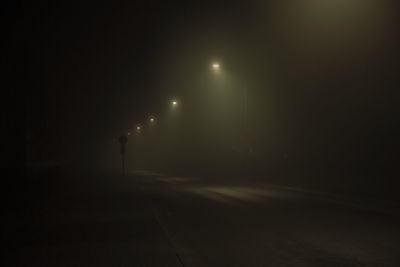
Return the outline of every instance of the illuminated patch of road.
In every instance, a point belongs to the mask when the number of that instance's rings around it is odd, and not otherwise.
[[[139,176],[139,180],[143,182],[154,183],[160,182],[164,183],[175,184],[189,182],[194,181],[195,179],[188,177],[183,177],[171,176],[163,175],[163,174],[151,171],[143,170],[134,170],[136,171],[131,171],[129,172],[130,174]]]
[[[134,175],[148,176],[157,177],[162,176],[162,174],[152,171],[144,170],[135,170],[127,172]]]
[[[178,183],[182,183],[191,181],[193,180],[189,178],[177,177],[159,177],[155,179],[157,180],[155,181],[167,183],[173,183],[171,184]]]
[[[233,203],[237,201],[257,202],[261,202],[269,198],[287,198],[289,195],[289,193],[268,189],[262,189],[251,187],[240,187],[218,186],[206,186],[204,187],[191,187],[186,190],[190,192],[198,195],[205,198],[221,202],[229,203]]]

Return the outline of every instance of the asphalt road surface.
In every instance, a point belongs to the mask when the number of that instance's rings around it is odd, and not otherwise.
[[[93,177],[84,184],[66,184],[54,195],[36,199],[27,209],[19,209],[7,215],[3,220],[2,239],[9,249],[2,266],[325,266],[400,266],[400,220],[398,214],[377,208],[366,202],[356,202],[334,197],[293,190],[252,181],[217,181],[209,179],[167,176],[149,172],[134,172],[125,177],[113,176]]]

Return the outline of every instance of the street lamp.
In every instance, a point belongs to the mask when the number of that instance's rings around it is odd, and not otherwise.
[[[150,116],[148,119],[148,124],[150,128],[153,128],[156,124],[156,120],[154,116]]]
[[[247,143],[247,131],[248,133],[247,124],[248,102],[247,97],[248,99],[247,92],[247,88],[245,85],[242,87],[243,99],[243,137],[246,143]],[[221,71],[221,65],[218,63],[212,63],[212,65],[211,66],[215,73],[217,73]],[[249,151],[251,151],[251,147],[249,147]]]
[[[212,65],[212,69],[215,71],[219,71],[220,69],[220,64],[218,63],[213,63]]]
[[[247,126],[247,90],[246,86],[243,86],[243,123],[245,129]],[[216,72],[219,72],[221,69],[221,65],[218,63],[214,63],[211,65],[212,69]]]
[[[175,100],[174,100],[172,102],[171,101],[172,107],[176,107],[178,104],[179,103]]]

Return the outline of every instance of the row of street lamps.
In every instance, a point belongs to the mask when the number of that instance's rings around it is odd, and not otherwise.
[[[243,118],[244,128],[246,128],[247,107],[247,91],[246,87],[243,87]],[[221,67],[220,63],[216,62],[215,62],[211,64],[211,69],[217,74],[221,71]],[[143,127],[139,124],[135,126],[134,130],[136,134],[140,134],[142,131]],[[176,99],[172,99],[170,103],[171,107],[174,109],[178,107],[178,102]],[[150,126],[154,126],[156,119],[153,115],[148,120]],[[126,133],[129,136],[133,135],[132,134],[131,130]]]
[[[244,136],[243,136],[246,143],[245,145],[248,152],[249,152],[253,151],[252,150],[251,146],[246,142],[248,141],[246,136],[247,132],[247,121],[246,123],[247,117],[247,88],[243,86],[243,120]],[[124,175],[125,173],[125,147],[128,139],[127,136],[131,136],[133,132],[129,131],[125,134],[124,134],[118,138],[118,140],[121,145],[122,165]],[[216,62],[215,62],[211,64],[211,68],[214,73],[219,74],[221,71],[221,67],[220,63]],[[154,127],[156,122],[156,117],[152,116],[151,115],[148,119],[148,123],[150,127]],[[140,135],[142,131],[143,127],[142,128],[141,124],[137,124],[134,129],[136,133],[136,135]],[[175,98],[169,102],[172,108],[172,109],[176,109],[178,106],[178,102]]]
[[[216,72],[219,72],[221,67],[219,63],[214,63],[211,65],[212,69]],[[142,126],[139,124],[140,125],[136,125],[135,130],[137,134],[140,134],[142,130]],[[178,101],[176,100],[172,100],[171,103],[172,108],[176,108],[178,105]],[[149,119],[149,123],[152,125],[154,125],[155,121],[155,117],[151,116]],[[131,136],[132,134],[129,130],[127,133],[128,136]]]
[[[156,121],[156,118],[154,116],[150,116],[148,120],[148,121],[150,125],[154,125]],[[139,124],[135,126],[134,130],[135,130],[137,134],[140,134],[142,130],[142,128],[141,124]],[[178,101],[176,100],[172,100],[171,103],[172,108],[176,108],[178,105]],[[127,133],[128,136],[131,136],[133,132],[129,131]]]

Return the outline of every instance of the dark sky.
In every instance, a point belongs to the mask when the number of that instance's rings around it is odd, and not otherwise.
[[[23,89],[30,111],[37,137],[51,155],[59,155],[86,145],[93,146],[127,129],[150,114],[164,114],[170,97],[179,97],[191,104],[193,114],[198,114],[200,105],[194,99],[201,99],[199,91],[207,84],[208,65],[214,60],[219,60],[232,73],[241,73],[235,79],[246,84],[249,89],[251,135],[257,145],[275,155],[289,154],[294,157],[315,159],[321,156],[335,160],[339,158],[370,158],[395,161],[399,146],[398,37],[397,4],[393,1],[332,1],[307,0],[303,1],[243,1],[239,2],[171,1],[118,1],[73,3],[69,1],[15,1],[5,6],[7,37],[11,52],[7,55],[11,69],[18,73],[17,91]]]

